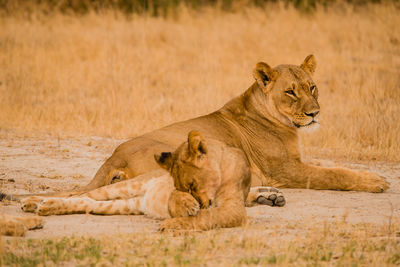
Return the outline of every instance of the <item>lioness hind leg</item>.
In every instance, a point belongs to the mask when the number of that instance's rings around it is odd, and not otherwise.
[[[26,228],[30,230],[39,229],[43,228],[44,223],[43,219],[38,216],[23,216],[19,217],[14,218],[19,222],[23,223]]]
[[[17,236],[21,236],[25,235],[26,231],[29,230],[42,228],[44,223],[43,222],[42,218],[41,218],[37,216],[24,216],[26,217],[21,216],[1,215],[0,218],[0,234],[2,235]]]
[[[1,217],[0,215],[0,235],[15,236],[24,236],[27,230],[27,229],[24,225],[24,224],[6,215],[2,215]]]
[[[286,201],[283,194],[279,189],[273,187],[269,187],[262,186],[258,187],[253,187],[251,188],[248,196],[246,201],[246,205],[247,207],[251,207],[258,204],[261,205],[265,205],[283,207],[286,203]]]

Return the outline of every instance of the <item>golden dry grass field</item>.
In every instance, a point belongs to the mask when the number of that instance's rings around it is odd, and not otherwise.
[[[352,6],[340,4],[308,14],[277,4],[259,8],[244,7],[233,12],[225,12],[215,8],[206,8],[196,11],[182,7],[175,16],[165,18],[142,15],[125,16],[118,12],[104,11],[82,15],[21,13],[0,15],[0,188],[10,192],[35,192],[69,188],[87,183],[103,161],[123,139],[133,137],[174,122],[213,112],[233,97],[242,93],[253,83],[252,70],[257,62],[264,61],[273,66],[284,63],[300,64],[307,55],[315,54],[318,65],[314,79],[319,89],[322,122],[316,132],[302,134],[302,145],[305,156],[330,159],[350,167],[372,170],[389,179],[392,188],[387,193],[377,194],[307,190],[286,190],[288,206],[280,209],[257,207],[249,211],[249,224],[242,228],[223,229],[177,237],[156,232],[157,227],[150,219],[91,215],[49,216],[44,229],[28,234],[26,238],[0,238],[0,266],[76,266],[169,266],[176,265],[213,266],[272,265],[293,266],[375,266],[400,265],[400,10],[389,3],[376,5]],[[112,229],[111,234],[97,233],[82,238],[80,232],[105,226],[115,227],[119,219],[123,228],[131,227],[129,231]],[[16,204],[0,205],[0,212],[21,213]],[[78,220],[76,236],[67,224]],[[132,222],[137,223],[143,233],[132,229]]]
[[[355,11],[353,7],[345,5],[304,15],[293,9],[271,5],[263,9],[247,8],[235,13],[225,13],[212,8],[198,12],[183,9],[177,17],[168,19],[134,15],[129,20],[120,14],[112,12],[82,16],[69,16],[58,14],[46,16],[31,14],[29,18],[18,16],[4,16],[0,18],[0,129],[14,131],[29,136],[48,134],[56,136],[107,136],[115,138],[132,137],[174,122],[190,118],[216,110],[231,98],[243,92],[253,83],[252,70],[258,61],[264,61],[273,66],[284,63],[300,64],[307,54],[315,54],[318,64],[315,80],[319,87],[322,120],[319,132],[304,139],[305,148],[329,149],[332,156],[344,156],[350,159],[378,159],[386,161],[400,161],[400,13],[393,5],[375,5],[360,7]]]

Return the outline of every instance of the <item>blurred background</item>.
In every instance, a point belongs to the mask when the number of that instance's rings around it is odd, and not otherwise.
[[[76,137],[85,136],[102,136],[114,138],[130,138],[172,123],[212,112],[234,97],[242,93],[253,83],[252,69],[260,60],[274,66],[285,63],[300,64],[307,55],[315,54],[318,64],[314,79],[319,89],[321,109],[321,124],[316,132],[302,135],[302,145],[307,153],[314,156],[355,160],[400,161],[400,1],[362,1],[294,0],[278,1],[256,0],[241,1],[225,0],[218,1],[170,0],[137,1],[131,0],[38,0],[34,1],[0,0],[0,132],[7,135]]]

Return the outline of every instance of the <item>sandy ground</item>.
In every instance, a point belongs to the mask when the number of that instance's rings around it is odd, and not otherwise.
[[[72,139],[46,138],[30,138],[16,137],[13,133],[0,132],[0,191],[7,193],[38,193],[54,191],[62,191],[83,185],[89,182],[97,170],[118,144],[124,141],[95,137],[76,138]],[[366,169],[377,173],[386,178],[390,183],[390,188],[386,193],[378,194],[359,192],[350,192],[315,190],[283,189],[287,203],[284,208],[261,206],[247,208],[250,223],[262,226],[275,225],[294,225],[307,222],[314,223],[345,220],[351,223],[363,223],[386,224],[396,221],[400,221],[400,163],[359,163],[355,164],[329,161],[328,164],[343,165],[356,169]],[[26,238],[42,238],[55,236],[76,235],[122,234],[146,231],[152,232],[157,231],[159,221],[141,216],[110,216],[88,215],[66,215],[62,216],[51,216],[45,217],[45,227],[39,230],[29,231]],[[0,213],[25,215],[20,209],[19,204],[14,202],[1,202],[0,207]],[[327,165],[325,159],[322,165]]]

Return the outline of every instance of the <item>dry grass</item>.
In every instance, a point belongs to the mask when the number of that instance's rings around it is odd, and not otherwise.
[[[193,233],[182,236],[172,236],[168,234],[145,233],[122,236],[106,236],[94,238],[86,237],[68,237],[38,240],[10,239],[0,242],[2,246],[0,250],[0,265],[31,266],[77,266],[185,266],[234,266],[253,265],[264,266],[269,265],[292,266],[392,266],[400,264],[400,227],[378,226],[366,224],[351,225],[344,222],[326,223],[309,222],[305,224],[296,224],[289,229],[288,225],[272,227],[268,225],[250,225],[244,228],[215,230],[203,233]]]
[[[216,110],[231,98],[243,92],[253,81],[251,73],[256,62],[265,61],[274,66],[283,63],[300,63],[307,54],[314,53],[319,63],[315,79],[319,87],[323,118],[319,133],[304,137],[305,149],[327,149],[329,157],[343,156],[347,159],[375,159],[389,161],[400,160],[400,14],[399,10],[390,5],[376,5],[354,11],[350,6],[338,6],[327,11],[319,10],[310,16],[302,15],[293,9],[286,9],[273,5],[264,10],[248,8],[236,13],[226,13],[210,9],[197,13],[183,9],[178,17],[169,19],[139,16],[128,19],[118,13],[90,14],[82,17],[57,14],[46,16],[33,15],[28,19],[15,16],[0,17],[0,129],[10,130],[30,136],[45,134],[64,136],[99,135],[120,138],[133,137],[176,121],[187,119]]]

